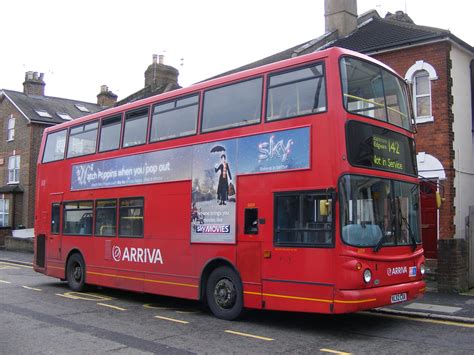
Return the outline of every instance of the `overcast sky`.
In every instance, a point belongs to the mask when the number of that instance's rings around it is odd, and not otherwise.
[[[132,1],[116,0],[17,0],[1,2],[2,46],[0,61],[0,88],[22,91],[25,71],[45,72],[46,95],[95,102],[101,85],[105,84],[121,99],[144,87],[144,72],[152,60],[152,54],[165,54],[165,63],[176,67],[180,71],[179,84],[185,86],[248,63],[320,36],[324,33],[324,0],[214,0],[136,0]],[[358,14],[376,8],[382,17],[389,11],[406,10],[416,24],[449,29],[455,36],[474,46],[474,33],[472,26],[471,1],[459,0],[358,0]]]

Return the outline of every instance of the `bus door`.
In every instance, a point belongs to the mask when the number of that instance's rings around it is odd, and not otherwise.
[[[243,206],[243,208],[239,208],[238,219],[237,256],[237,267],[243,283],[245,299],[245,306],[252,308],[261,308],[261,295],[262,290],[261,283],[261,247],[262,241],[266,228],[266,219],[262,209],[255,196],[243,196],[239,201],[239,206]]]
[[[333,302],[333,298],[335,274],[334,265],[333,217],[332,198],[328,198],[328,192],[312,191],[295,192],[274,193],[273,198],[273,220],[269,222],[272,228],[272,235],[265,239],[263,246],[263,267],[262,271],[263,299],[265,306],[272,309],[299,311],[330,312]]]
[[[62,240],[61,235],[61,213],[62,207],[63,193],[53,193],[49,195],[49,202],[45,211],[42,212],[42,216],[45,217],[43,222],[44,227],[48,232],[46,233],[47,237],[46,250],[47,260],[61,260],[61,244]]]

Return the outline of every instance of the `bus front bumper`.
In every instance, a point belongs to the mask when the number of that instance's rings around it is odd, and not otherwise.
[[[413,300],[425,293],[426,289],[426,285],[423,280],[406,283],[364,289],[362,290],[336,290],[334,301],[334,306],[333,313],[345,313],[354,312],[391,305]]]

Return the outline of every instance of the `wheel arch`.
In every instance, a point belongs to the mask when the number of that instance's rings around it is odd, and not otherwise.
[[[235,271],[238,276],[243,288],[241,276],[238,270],[233,263],[229,260],[225,258],[219,257],[220,258],[215,258],[208,261],[204,266],[201,272],[200,282],[199,287],[199,301],[206,301],[206,286],[210,275],[213,271],[219,267],[226,266],[230,268]]]
[[[82,258],[84,262],[84,265],[85,271],[87,266],[85,260],[84,255],[80,249],[76,247],[74,248],[72,248],[68,253],[66,259],[65,257],[64,272],[64,276],[63,274],[64,279],[67,279],[67,267],[69,260],[73,254],[79,254]],[[84,276],[86,277],[86,272],[84,272]]]

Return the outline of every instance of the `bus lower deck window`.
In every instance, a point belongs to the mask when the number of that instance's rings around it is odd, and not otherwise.
[[[144,206],[144,202],[143,198],[127,198],[120,200],[120,209],[119,216],[120,214],[119,225],[119,236],[124,237],[143,237],[144,216],[143,212]]]

